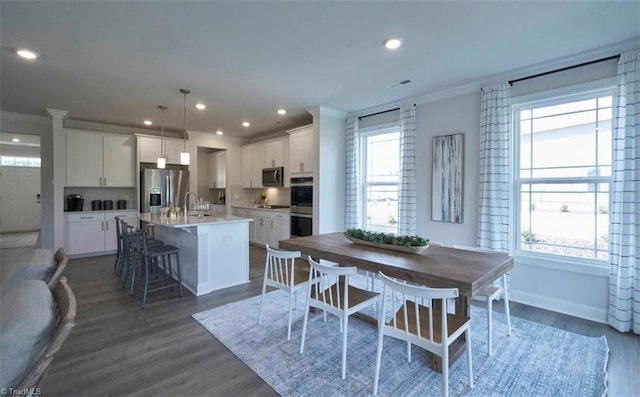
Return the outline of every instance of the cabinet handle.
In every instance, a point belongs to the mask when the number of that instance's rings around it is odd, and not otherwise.
[[[102,179],[104,179],[104,186],[108,185],[107,184],[107,177],[106,176]]]
[[[80,217],[80,219],[92,219],[92,217],[90,216],[83,216],[85,217]]]

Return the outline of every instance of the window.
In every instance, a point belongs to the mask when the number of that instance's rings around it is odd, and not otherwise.
[[[0,156],[0,166],[21,167],[32,167],[39,168],[41,165],[41,158],[26,157],[6,156]]]
[[[516,223],[519,236],[516,240],[516,250],[594,260],[606,260],[608,256],[608,210],[612,155],[612,113],[613,89],[608,89],[569,97],[555,98],[515,106],[514,111],[517,147],[515,180],[516,194]]]
[[[362,196],[364,201],[363,207],[363,228],[367,230],[391,233],[397,233],[400,158],[400,137],[398,126],[392,128],[380,129],[369,132],[363,132],[362,136],[363,154],[362,158],[363,192]]]

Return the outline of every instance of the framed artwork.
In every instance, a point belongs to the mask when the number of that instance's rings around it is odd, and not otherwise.
[[[437,221],[459,223],[463,223],[463,186],[464,156],[464,133],[447,135],[433,137],[432,164],[432,220]]]

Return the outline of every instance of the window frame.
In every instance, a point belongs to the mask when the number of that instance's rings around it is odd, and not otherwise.
[[[388,186],[393,184],[385,182],[376,182],[366,183],[367,167],[367,148],[366,141],[368,137],[396,132],[398,133],[398,142],[400,143],[400,122],[391,122],[367,127],[360,130],[359,144],[361,156],[360,157],[359,172],[361,177],[360,187],[360,200],[361,228],[367,230],[367,187],[372,186]],[[398,191],[398,198],[400,193],[400,175],[398,175],[398,181],[397,185]],[[396,229],[394,234],[398,234],[398,227],[396,222]],[[396,219],[399,221],[399,209]],[[399,157],[397,162],[400,162]]]
[[[546,178],[522,178],[520,174],[520,148],[521,140],[519,111],[536,107],[544,107],[556,105],[604,96],[612,96],[612,109],[616,108],[616,78],[608,78],[586,83],[537,92],[532,94],[511,98],[512,124],[511,132],[513,140],[513,149],[511,153],[511,167],[512,199],[511,222],[512,226],[510,244],[513,256],[524,259],[524,262],[531,264],[541,264],[545,261],[544,267],[555,268],[562,268],[581,272],[590,267],[599,274],[600,270],[608,265],[608,260],[538,252],[520,249],[522,222],[520,217],[522,201],[522,185],[543,182],[550,184],[573,183],[608,183],[609,205],[610,208],[612,176],[604,177],[568,177]],[[612,114],[612,141],[615,114]]]

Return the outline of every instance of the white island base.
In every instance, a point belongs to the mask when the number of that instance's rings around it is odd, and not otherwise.
[[[180,251],[179,255],[181,267],[182,285],[198,296],[209,293],[216,290],[240,284],[249,282],[249,238],[248,225],[251,219],[222,215],[208,216],[200,218],[179,216],[175,219],[169,219],[165,216],[160,215],[140,214],[140,220],[154,225],[155,238],[162,240],[166,244],[177,246]]]

